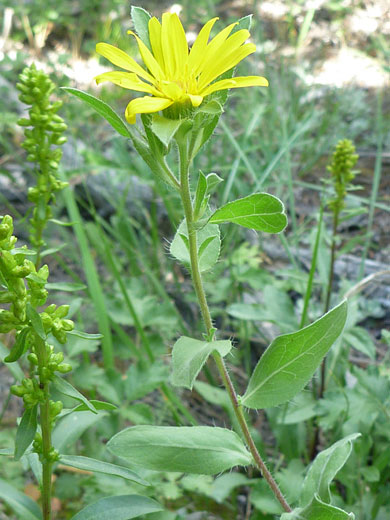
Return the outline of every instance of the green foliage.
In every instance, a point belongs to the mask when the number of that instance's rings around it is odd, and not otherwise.
[[[323,357],[342,332],[347,316],[347,303],[345,301],[312,324],[297,332],[280,336],[273,341],[261,358],[254,371],[242,400],[243,405],[252,408],[265,408],[280,404],[294,397],[308,382],[320,364]]]
[[[251,457],[238,435],[232,431],[222,428],[201,426],[197,427],[175,427],[135,426],[118,433],[108,443],[109,450],[118,457],[124,458],[134,464],[145,468],[160,471],[168,471],[212,475],[239,465],[245,466],[251,464]]]
[[[25,494],[20,492],[11,485],[2,479],[0,479],[0,495],[3,501],[11,507],[22,518],[28,520],[42,520],[42,515],[39,507],[36,502]]]
[[[172,383],[176,386],[183,386],[192,389],[194,383],[200,371],[210,355],[214,352],[218,352],[222,356],[226,356],[232,348],[231,341],[214,341],[210,342],[202,341],[183,336],[176,341],[173,347],[172,356]]]
[[[70,455],[61,455],[60,458],[61,463],[71,467],[105,474],[118,476],[144,486],[149,486],[150,484],[139,476],[134,472],[125,467],[101,461],[87,457]]]
[[[151,16],[145,9],[135,6],[131,6],[131,16],[134,27],[136,32],[145,45],[149,48],[150,52],[152,50],[151,48],[149,36],[148,23],[151,17]]]
[[[129,131],[126,125],[120,117],[115,113],[113,109],[104,102],[93,96],[80,90],[68,87],[63,87],[63,90],[77,97],[90,106],[98,113],[122,136],[130,138],[131,136]]]
[[[162,510],[161,506],[156,502],[146,497],[135,495],[125,495],[121,496],[114,496],[101,499],[95,503],[88,506],[71,518],[73,520],[127,520]]]
[[[15,460],[19,460],[30,445],[33,441],[36,433],[37,427],[37,411],[38,405],[35,405],[26,409],[22,417],[21,421],[17,430],[15,441],[15,452],[14,456]]]
[[[318,454],[311,466],[306,476],[301,493],[301,498],[300,503],[304,506],[311,502],[313,496],[317,496],[326,503],[330,503],[331,499],[330,488],[330,484],[339,470],[343,467],[350,455],[352,450],[352,441],[361,435],[357,433],[348,436],[337,442],[327,449]]]
[[[229,222],[241,225],[241,226],[259,231],[270,233],[278,233],[284,230],[287,225],[287,218],[284,212],[284,207],[281,201],[275,197],[265,193],[257,193],[239,200],[231,202],[215,211],[208,221],[212,223],[218,224]]]
[[[206,224],[205,226],[196,231],[200,268],[201,272],[211,269],[218,260],[220,251],[221,244],[219,226],[212,224]],[[185,221],[183,221],[178,228],[174,238],[170,246],[170,253],[178,260],[186,266],[190,266],[190,256],[187,225]]]

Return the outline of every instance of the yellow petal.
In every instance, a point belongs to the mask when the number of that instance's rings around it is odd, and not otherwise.
[[[215,68],[219,68],[221,64],[225,63],[231,55],[234,52],[240,48],[244,42],[248,39],[250,35],[249,31],[244,29],[236,32],[222,43],[218,47],[213,53],[209,55],[204,61],[203,71],[206,78],[208,74],[212,75]]]
[[[203,95],[197,95],[187,94],[191,102],[193,107],[197,107],[202,103],[203,99]]]
[[[188,57],[188,45],[183,27],[176,13],[164,13],[162,17],[162,23],[161,40],[166,74],[169,79],[177,79],[183,73]]]
[[[119,71],[113,71],[100,74],[94,78],[97,84],[108,81],[127,89],[153,94],[158,96],[159,94],[158,90],[152,86],[140,80],[136,74]]]
[[[188,45],[185,32],[180,20],[177,14],[173,13],[169,20],[170,24],[170,39],[173,52],[174,53],[175,69],[176,74],[179,75],[184,71],[187,62],[188,56]]]
[[[173,101],[169,99],[146,96],[134,99],[127,105],[125,113],[126,120],[133,125],[136,121],[136,114],[149,113],[154,113],[169,107],[173,104]]]
[[[165,70],[167,77],[172,78],[174,77],[175,65],[174,56],[173,52],[171,48],[170,37],[170,19],[172,15],[171,13],[163,13],[162,17],[161,34],[161,42],[163,54],[164,58]]]
[[[256,51],[256,46],[253,44],[246,44],[233,51],[230,55],[226,56],[222,60],[218,60],[215,64],[213,68],[206,69],[199,78],[198,83],[198,88],[201,90],[214,80],[225,72],[233,68],[241,61],[246,57]]]
[[[206,47],[202,62],[198,70],[198,73],[201,73],[202,71],[207,69],[207,63],[211,62],[217,54],[220,47],[226,40],[233,29],[238,22],[231,24],[217,34],[210,42]]]
[[[218,16],[208,21],[202,28],[193,44],[189,54],[188,63],[188,67],[190,72],[192,72],[196,75],[201,66],[204,59],[206,49],[210,33],[213,26],[218,19]]]
[[[112,63],[117,66],[129,71],[135,73],[139,76],[151,82],[155,79],[146,71],[132,58],[128,54],[121,50],[109,44],[103,43],[98,43],[96,46],[96,52],[107,59]]]
[[[164,95],[166,97],[174,101],[179,101],[183,100],[186,96],[185,92],[181,89],[179,85],[174,82],[164,81],[159,84],[159,87]]]
[[[218,81],[207,87],[201,91],[202,96],[207,96],[214,92],[226,89],[256,86],[268,86],[268,82],[266,78],[258,76],[249,76],[245,77],[235,77],[231,79],[226,79]]]
[[[164,73],[161,68],[159,64],[154,57],[148,48],[136,34],[132,31],[127,31],[127,33],[132,35],[136,38],[141,56],[143,61],[151,73],[156,79],[160,80],[164,78]]]
[[[165,71],[165,67],[163,53],[161,43],[161,25],[159,21],[156,17],[152,17],[149,21],[148,25],[149,33],[149,37],[152,49],[154,56],[161,67]]]

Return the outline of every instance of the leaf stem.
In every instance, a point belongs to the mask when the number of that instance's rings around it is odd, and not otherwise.
[[[189,249],[191,264],[191,276],[206,330],[208,336],[213,328],[212,319],[210,313],[199,267],[196,231],[194,223],[192,202],[190,193],[189,180],[189,168],[190,160],[188,157],[187,138],[177,138],[180,160],[180,192],[188,231]],[[232,381],[230,377],[223,359],[219,353],[214,353],[214,359],[222,380],[227,391],[235,413],[248,447],[258,468],[270,487],[275,496],[283,508],[287,512],[291,512],[292,510],[286,500],[259,453],[251,435],[243,410]]]

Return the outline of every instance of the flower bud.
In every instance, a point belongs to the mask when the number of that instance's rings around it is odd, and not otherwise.
[[[64,363],[60,365],[59,365],[57,369],[57,371],[64,374],[70,372],[72,370],[72,366],[70,364]]]
[[[38,359],[35,353],[30,353],[27,357],[27,358],[30,362],[31,363],[37,366],[38,366]]]
[[[26,393],[26,389],[23,386],[13,385],[10,388],[10,392],[14,395],[18,397],[24,397],[22,396]]]

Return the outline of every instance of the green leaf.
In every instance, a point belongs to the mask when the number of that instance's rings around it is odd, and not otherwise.
[[[12,362],[14,363],[9,363],[8,362],[7,367],[13,376],[17,381],[21,381],[24,379],[25,375],[20,366],[17,362]],[[5,361],[5,359],[9,354],[10,356],[10,352],[6,346],[0,341],[0,361],[6,362]]]
[[[246,466],[252,463],[252,459],[238,435],[234,432],[223,428],[202,426],[186,427],[152,426],[136,426],[124,430],[115,435],[108,443],[108,447],[112,453],[129,461],[133,464],[152,470],[214,475],[238,465]]]
[[[320,414],[318,414],[318,401],[314,397],[312,393],[304,390],[304,391],[300,393],[287,405],[287,409],[280,409],[277,418],[277,424],[281,424],[285,425],[292,424],[298,424]]]
[[[84,290],[88,287],[86,285],[78,283],[64,282],[55,282],[51,283],[47,283],[45,287],[49,290],[55,290],[67,292],[72,292],[77,291]]]
[[[32,451],[30,451],[24,455],[22,461],[26,461],[34,475],[37,482],[40,487],[42,484],[42,479],[43,475],[42,464],[39,458],[38,454]]]
[[[248,15],[239,19],[236,26],[233,29],[231,33],[232,34],[233,34],[239,30],[245,29],[250,30],[250,29],[252,22],[253,15],[251,14]]]
[[[347,301],[343,302],[312,324],[296,332],[279,336],[274,340],[263,354],[254,371],[245,394],[242,399],[243,405],[252,408],[265,408],[278,405],[294,397],[308,382],[320,364],[322,359],[343,330],[347,315]]]
[[[222,182],[223,182],[223,179],[215,173],[211,172],[206,176],[207,184],[207,194],[208,194],[212,193],[217,186]]]
[[[158,160],[158,155],[162,155],[159,152],[151,153],[151,149],[145,139],[138,137],[135,133],[131,133],[132,144],[138,153],[149,167],[153,173],[155,175],[163,181],[170,185],[172,187],[177,190],[178,187],[171,178],[164,170],[161,165],[161,161]],[[147,132],[149,140],[155,139],[159,143],[160,141],[154,137],[154,135],[149,128],[145,125],[145,131]]]
[[[209,496],[214,500],[219,503],[223,503],[232,493],[235,488],[238,487],[250,485],[255,485],[255,479],[250,479],[245,475],[237,472],[233,472],[222,475],[214,480]]]
[[[90,340],[97,340],[103,338],[103,335],[99,333],[91,334],[93,333],[88,333],[81,331],[77,330],[73,330],[68,332],[67,333],[67,334],[78,337],[83,339]]]
[[[170,119],[163,117],[158,114],[153,114],[152,119],[151,128],[153,132],[163,144],[167,147],[177,131],[183,122],[183,120],[177,119],[179,120]]]
[[[217,224],[230,222],[255,230],[270,233],[278,233],[284,230],[287,224],[287,218],[284,212],[284,205],[279,199],[271,195],[264,193],[258,193],[229,203],[215,211],[208,222]]]
[[[149,33],[148,23],[152,16],[144,9],[136,6],[131,6],[131,18],[134,25],[135,31],[144,44],[148,47],[151,52],[152,50],[150,42]]]
[[[366,482],[368,482],[372,483],[379,482],[381,478],[381,473],[379,469],[375,466],[365,466],[360,469],[360,473],[361,473]]]
[[[201,262],[203,256],[206,252],[207,251],[208,253],[208,248],[211,243],[219,238],[217,235],[216,235],[208,237],[206,240],[204,240],[198,250],[198,254],[199,262]]]
[[[53,445],[60,453],[66,449],[69,446],[73,445],[85,431],[93,426],[97,422],[108,415],[105,411],[100,411],[96,414],[89,411],[68,414],[57,422],[53,431],[52,440]]]
[[[37,413],[38,405],[28,408],[24,412],[16,433],[15,444],[15,451],[14,456],[15,460],[19,460],[33,441],[37,428]]]
[[[90,411],[96,414],[97,411],[93,404],[88,401],[88,399],[77,390],[68,382],[64,379],[58,376],[54,376],[52,384],[57,391],[67,396],[82,402],[83,404],[87,406]]]
[[[361,327],[356,326],[347,330],[343,336],[344,341],[345,341],[352,347],[366,355],[371,359],[375,359],[376,355],[376,348],[374,343],[368,331]]]
[[[3,448],[1,449],[0,450],[0,456],[13,456],[15,451],[10,448]]]
[[[348,513],[334,506],[322,502],[318,497],[314,497],[313,501],[306,507],[304,509],[300,508],[295,509],[290,513],[285,513],[281,515],[280,520],[354,520],[355,518],[354,513]]]
[[[97,400],[92,400],[92,399],[88,402],[91,404],[95,407],[96,410],[113,410],[117,409],[117,406],[113,404]],[[76,407],[71,410],[73,412],[88,411],[90,409],[89,408],[86,404],[82,403]]]
[[[203,253],[199,261],[200,272],[209,270],[217,261],[219,256],[221,242],[220,239],[220,234],[218,226],[212,224],[208,224],[201,229],[196,231],[197,235],[198,255],[200,249]],[[181,236],[183,235],[188,238],[188,233],[186,223],[184,220],[180,225],[172,242],[170,248],[170,253],[177,259],[185,265],[190,266],[190,257],[188,249],[185,242]],[[210,237],[215,237],[215,239],[208,243],[207,248],[202,247],[204,242],[210,239]]]
[[[303,484],[300,501],[302,507],[310,503],[314,495],[318,496],[321,500],[327,503],[331,502],[330,485],[335,476],[344,465],[349,457],[352,450],[352,441],[359,437],[361,433],[354,433],[336,442],[332,446],[318,454],[310,467]]]
[[[162,506],[150,498],[137,495],[120,495],[103,498],[94,503],[89,505],[73,516],[71,520],[127,520],[151,513],[163,511]]]
[[[26,340],[27,336],[30,331],[30,327],[26,327],[19,332],[18,336],[17,334],[16,340],[9,355],[3,359],[5,363],[11,363],[17,361],[24,353],[26,349]]]
[[[39,507],[35,501],[0,478],[0,498],[11,508],[12,508],[19,517],[24,520],[42,520],[42,515]]]
[[[66,244],[61,244],[61,245],[51,248],[46,249],[41,252],[41,258],[55,253],[61,251],[65,246],[66,248]],[[74,224],[73,222],[72,224]]]
[[[45,285],[47,283],[46,279],[43,278],[39,276],[35,273],[31,273],[25,277],[28,280],[30,280],[36,283],[41,285]]]
[[[199,171],[199,175],[197,185],[195,197],[194,208],[194,218],[197,219],[202,214],[201,209],[203,209],[207,188],[207,180],[205,176],[202,171]]]
[[[131,138],[131,135],[123,120],[117,115],[111,107],[104,102],[97,98],[87,93],[80,90],[69,87],[60,87],[65,91],[77,97],[90,106],[103,117],[104,117],[109,124],[121,135],[128,138]]]
[[[223,112],[223,108],[221,104],[215,99],[211,99],[209,102],[201,104],[198,109],[199,112],[208,114],[212,115],[216,115],[220,116]]]
[[[150,484],[139,476],[134,472],[125,467],[97,460],[89,457],[69,455],[60,455],[60,461],[62,464],[80,469],[106,474],[118,476],[137,483],[144,486],[149,486]]]
[[[37,311],[28,303],[26,307],[26,312],[28,320],[29,319],[34,330],[42,340],[45,340],[47,336],[43,326],[41,318]]]
[[[72,226],[78,223],[76,221],[72,222],[64,221],[56,219],[49,219],[48,221],[52,223],[54,223],[62,227],[67,227]]]
[[[21,254],[25,256],[32,256],[36,255],[36,251],[25,248],[27,247],[22,247],[20,248],[14,248],[10,250],[10,252],[12,255],[16,255]]]
[[[229,340],[208,342],[194,339],[182,335],[176,342],[173,348],[172,354],[173,366],[172,383],[176,386],[182,386],[192,390],[193,385],[199,373],[210,354],[215,351],[219,352],[221,356],[225,356],[230,352],[232,345]]]

